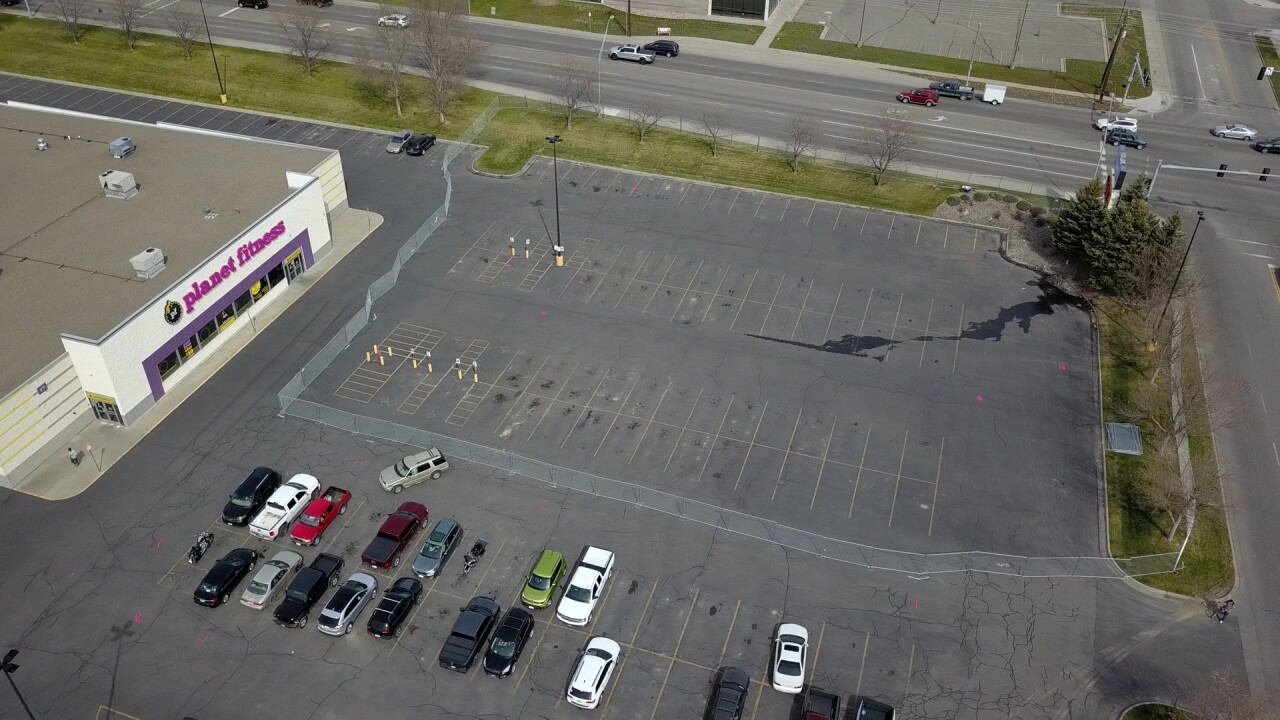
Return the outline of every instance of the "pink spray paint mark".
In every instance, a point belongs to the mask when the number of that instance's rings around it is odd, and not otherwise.
[[[545,505],[540,505],[538,506],[537,506],[539,510],[543,511],[547,510],[547,506]]]
[[[1063,363],[1059,363],[1058,367],[1059,371],[1063,371],[1064,372],[1068,370],[1068,368],[1067,364]]]
[[[984,401],[984,397],[982,395],[978,395],[976,398],[977,402],[982,402]]]
[[[357,468],[362,466],[367,461],[361,460],[355,460],[357,461],[353,461],[352,465]]]
[[[201,635],[197,635],[196,638],[197,642],[203,644],[209,637],[208,633]]]
[[[133,616],[133,622],[136,624],[142,624],[142,615],[136,612]]]
[[[153,547],[157,549],[161,547],[164,541],[164,537],[160,536],[156,541]]]
[[[919,605],[919,600],[915,598],[912,598],[908,597],[907,600],[912,603],[913,607],[918,609]]]
[[[546,317],[547,316],[547,312],[546,310],[542,310],[540,313],[541,318],[542,317]]]

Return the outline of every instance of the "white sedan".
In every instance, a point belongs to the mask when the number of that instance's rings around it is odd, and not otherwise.
[[[608,638],[602,636],[591,638],[579,658],[570,682],[566,696],[567,701],[576,706],[589,709],[597,707],[607,687],[612,674],[617,665],[620,652],[619,644]]]
[[[774,643],[774,654],[772,666],[772,684],[775,690],[790,694],[797,694],[802,691],[804,684],[809,636],[807,630],[802,625],[786,623],[779,626]]]
[[[261,609],[271,602],[275,595],[288,585],[292,577],[302,566],[303,558],[298,553],[286,550],[277,553],[259,569],[239,601],[244,605],[253,609]]]
[[[1220,138],[1242,139],[1246,141],[1256,139],[1258,131],[1242,124],[1233,124],[1235,123],[1217,126],[1213,131],[1213,135]]]
[[[392,14],[386,16],[380,17],[378,21],[378,25],[384,27],[395,27],[404,28],[409,26],[409,16],[402,14]]]

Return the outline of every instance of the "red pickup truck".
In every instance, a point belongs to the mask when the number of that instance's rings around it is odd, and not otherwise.
[[[328,486],[324,492],[309,504],[290,531],[290,538],[298,546],[313,546],[320,543],[325,531],[339,515],[345,514],[351,495],[349,491],[336,486]]]
[[[421,527],[428,521],[429,511],[424,505],[414,502],[405,502],[394,512],[387,516],[375,537],[362,553],[362,562],[375,568],[388,569],[399,565],[401,553]]]

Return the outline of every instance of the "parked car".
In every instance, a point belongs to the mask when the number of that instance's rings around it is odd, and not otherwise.
[[[557,618],[569,625],[576,626],[584,626],[589,624],[614,566],[615,556],[613,552],[602,548],[587,546],[570,579],[556,611]]]
[[[1099,130],[1106,131],[1113,128],[1126,129],[1135,132],[1137,131],[1137,121],[1135,118],[1118,116],[1105,116],[1094,120],[1094,127]]]
[[[904,103],[919,104],[929,107],[933,107],[939,103],[939,95],[937,91],[929,88],[921,88],[913,90],[900,92],[897,97],[898,101]]]
[[[404,28],[409,26],[409,16],[397,13],[380,17],[378,21],[379,26]]]
[[[286,589],[284,599],[273,613],[273,621],[285,628],[303,628],[307,625],[309,611],[331,586],[336,586],[344,562],[341,557],[321,552],[308,567],[301,570]]]
[[[386,492],[399,493],[405,489],[428,479],[437,479],[450,467],[445,457],[435,447],[429,450],[408,456],[380,473],[379,483]]]
[[[564,577],[567,567],[564,556],[555,550],[544,549],[536,561],[528,577],[521,595],[521,602],[526,606],[533,609],[543,609],[550,605],[559,582]]]
[[[408,128],[395,133],[391,136],[386,149],[387,153],[397,154],[402,152],[404,145],[410,138],[414,136],[414,132]]]
[[[352,575],[334,594],[320,614],[317,624],[318,631],[333,636],[341,636],[350,633],[358,616],[363,609],[377,593],[377,580],[367,573],[357,572]]]
[[[252,534],[269,540],[286,533],[292,523],[318,494],[320,489],[319,481],[315,477],[305,474],[297,474],[273,493],[263,508],[250,524],[249,529]]]
[[[622,45],[612,47],[609,52],[609,58],[612,60],[627,60],[644,64],[650,64],[654,62],[655,57],[654,53],[639,46],[633,45]]]
[[[309,5],[321,7],[333,6],[333,0],[296,0],[297,4]]]
[[[663,55],[669,57],[674,57],[679,55],[679,45],[676,41],[667,39],[662,39],[643,45],[643,49],[650,51],[657,55]]]
[[[567,701],[576,706],[589,709],[598,706],[620,657],[620,647],[618,643],[606,637],[601,636],[591,638],[580,655],[570,680],[566,696]]]
[[[400,505],[398,509],[386,517],[374,538],[367,546],[361,556],[362,562],[379,569],[387,569],[399,566],[401,554],[410,541],[429,517],[429,510],[423,505],[416,502],[405,502]]]
[[[1239,139],[1248,141],[1256,139],[1258,134],[1257,130],[1241,124],[1236,124],[1232,123],[1218,126],[1214,128],[1213,135],[1220,138]]]
[[[1280,137],[1271,137],[1273,138],[1261,139],[1253,143],[1253,148],[1259,152],[1268,153],[1280,152]]]
[[[802,717],[806,720],[843,720],[840,711],[841,696],[810,686],[805,693]]]
[[[896,716],[895,710],[892,706],[873,700],[864,698],[859,701],[854,719],[857,720],[894,720]]]
[[[381,600],[374,610],[367,624],[367,631],[376,637],[390,637],[399,635],[403,624],[409,617],[413,608],[422,596],[423,586],[417,579],[405,577],[397,579],[389,589],[385,591]]]
[[[266,9],[268,6],[268,0],[238,0],[238,6],[242,8]]]
[[[463,533],[462,527],[452,518],[444,518],[436,523],[426,540],[412,566],[413,572],[420,577],[434,577],[439,574],[447,561],[459,544]]]
[[[521,608],[510,608],[499,623],[487,650],[482,664],[485,673],[495,677],[505,677],[511,674],[534,627],[533,615]]]
[[[212,566],[194,592],[194,600],[197,604],[209,607],[217,607],[227,602],[233,590],[256,565],[257,552],[246,548],[238,548],[232,550]]]
[[[266,467],[258,467],[249,474],[231,495],[221,514],[221,520],[229,526],[246,526],[252,518],[260,512],[270,496],[278,489],[282,482],[282,478],[278,472]]]
[[[740,720],[746,703],[750,684],[749,676],[737,667],[722,667],[714,680],[713,690],[707,705],[705,720]]]
[[[314,500],[306,508],[290,531],[290,539],[298,546],[314,546],[322,541],[324,532],[338,516],[345,514],[351,495],[350,491],[334,486],[329,486]]]
[[[407,155],[414,156],[420,156],[424,154],[426,150],[433,146],[438,138],[433,134],[426,133],[415,135],[406,142],[404,147],[404,151]]]
[[[1107,131],[1106,137],[1106,141],[1115,146],[1125,145],[1139,149],[1147,147],[1147,140],[1130,130],[1120,128],[1112,128]]]
[[[289,582],[302,566],[304,558],[296,552],[285,550],[277,553],[260,568],[242,595],[240,602],[244,605],[253,609],[262,609],[273,600],[277,593],[288,586]]]
[[[792,623],[784,623],[779,626],[774,643],[773,663],[771,667],[772,683],[775,690],[790,694],[799,694],[804,686],[809,638],[807,630],[803,626]]]
[[[501,610],[496,600],[490,597],[479,596],[473,598],[461,611],[438,657],[439,664],[444,668],[463,673],[467,672],[484,646]]]

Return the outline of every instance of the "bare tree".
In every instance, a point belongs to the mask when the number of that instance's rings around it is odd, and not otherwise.
[[[356,81],[367,91],[391,102],[395,107],[397,116],[403,115],[403,106],[414,94],[413,76],[407,72],[416,48],[411,35],[401,28],[379,26],[373,49],[362,43],[356,64]]]
[[[88,11],[88,0],[52,0],[55,15],[67,31],[74,43],[78,43],[83,36],[87,29],[83,22],[84,16]]]
[[[918,137],[912,124],[895,111],[886,108],[871,125],[864,128],[860,151],[870,167],[873,181],[876,186],[880,186],[886,176],[896,165],[907,157],[917,144]]]
[[[447,109],[467,87],[467,80],[484,51],[485,47],[471,30],[464,16],[452,5],[440,0],[422,6],[414,16],[410,28],[418,60],[427,72],[426,83],[428,100],[439,116],[440,122],[444,123]]]
[[[139,24],[141,19],[143,7],[143,0],[112,0],[113,23],[121,30],[128,48],[135,49],[139,35]]]
[[[821,135],[820,127],[809,118],[797,115],[789,116],[785,148],[786,158],[793,171],[798,172],[801,159],[812,150]]]
[[[666,111],[657,103],[651,99],[647,99],[639,106],[630,110],[626,118],[626,122],[637,131],[640,143],[644,140],[646,133],[651,130],[668,115]]]
[[[1200,720],[1276,720],[1280,715],[1273,709],[1269,698],[1252,697],[1246,682],[1222,671],[1200,674],[1201,680],[1187,692],[1177,706],[1190,712]]]
[[[729,125],[728,118],[720,113],[710,112],[704,112],[702,119],[702,127],[709,140],[713,157],[717,152],[719,141],[732,139],[733,131]]]
[[[323,30],[321,16],[316,8],[312,7],[297,13],[277,15],[277,21],[291,53],[300,59],[309,77],[313,76],[316,66],[329,55],[333,40],[328,33]]]
[[[566,118],[566,127],[571,129],[574,116],[585,106],[590,103],[592,97],[595,93],[599,80],[598,75],[594,69],[577,60],[567,60],[556,68],[555,82],[556,92]]]
[[[194,45],[204,35],[204,28],[199,18],[194,14],[181,9],[178,5],[174,4],[165,17],[165,24],[179,42],[184,54],[184,58],[189,61],[192,57]]]

